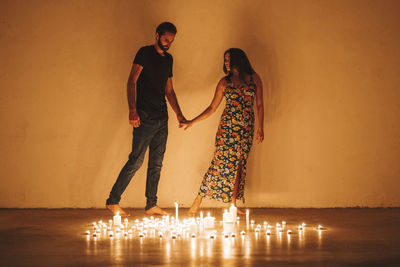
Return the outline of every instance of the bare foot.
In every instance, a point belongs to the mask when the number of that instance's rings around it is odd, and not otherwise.
[[[191,207],[188,212],[188,215],[192,217],[196,217],[196,216],[198,212],[198,207],[191,206]]]
[[[246,215],[246,212],[242,211],[241,209],[237,208],[237,214],[240,215]]]
[[[149,209],[144,212],[148,215],[169,215],[169,213],[163,210],[159,207],[157,206],[155,206]]]
[[[194,217],[197,215],[198,211],[202,201],[202,197],[198,195],[195,199],[191,207],[188,212],[188,215]]]
[[[119,212],[119,215],[123,217],[129,217],[130,215],[130,214],[126,212],[117,204],[112,204],[114,205],[106,205],[106,208],[111,211],[114,215],[118,212]]]

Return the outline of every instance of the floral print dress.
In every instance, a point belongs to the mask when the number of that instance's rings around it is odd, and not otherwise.
[[[244,200],[244,191],[247,160],[253,140],[254,132],[254,116],[253,105],[256,92],[256,86],[251,77],[251,80],[239,86],[234,86],[232,82],[228,81],[228,84],[224,90],[224,95],[226,99],[226,105],[221,117],[221,119],[216,136],[216,149],[210,166],[203,179],[199,192],[200,196],[224,202],[225,203],[231,202],[235,198]],[[241,165],[241,171],[239,170]]]

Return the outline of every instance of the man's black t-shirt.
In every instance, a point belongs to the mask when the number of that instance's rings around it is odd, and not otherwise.
[[[168,117],[166,100],[165,97],[165,91],[166,83],[169,77],[172,77],[172,72],[173,58],[169,53],[165,52],[163,57],[155,49],[154,45],[146,46],[140,48],[136,55],[133,63],[141,65],[143,69],[137,81],[137,93],[136,106],[139,111],[144,111],[149,117],[149,119],[159,119]]]

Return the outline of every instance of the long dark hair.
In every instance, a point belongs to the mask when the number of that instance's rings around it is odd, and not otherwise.
[[[230,81],[230,77],[232,76],[232,69],[235,68],[238,70],[239,74],[239,78],[243,81],[245,81],[246,74],[251,75],[255,73],[245,52],[242,50],[238,48],[229,48],[231,49],[226,50],[224,54],[224,58],[227,53],[231,54],[230,55],[230,71],[228,72],[225,66],[225,63],[223,66],[223,70],[226,75],[227,73],[227,80]]]

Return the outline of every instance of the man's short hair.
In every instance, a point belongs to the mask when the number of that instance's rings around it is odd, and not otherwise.
[[[175,25],[169,22],[164,22],[157,26],[156,33],[157,31],[158,35],[160,36],[164,35],[167,31],[168,32],[175,34],[177,33],[177,29],[176,29]]]

